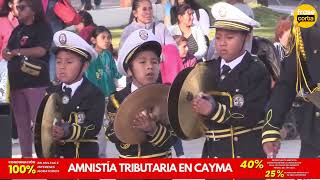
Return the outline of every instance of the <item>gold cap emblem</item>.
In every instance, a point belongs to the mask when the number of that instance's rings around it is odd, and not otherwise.
[[[59,36],[59,41],[61,45],[65,45],[67,41],[67,38],[65,33],[61,33]]]
[[[143,40],[147,40],[148,38],[148,32],[144,30],[141,30],[139,33],[139,37]]]
[[[221,17],[225,17],[227,13],[227,11],[225,7],[221,7],[218,12]]]

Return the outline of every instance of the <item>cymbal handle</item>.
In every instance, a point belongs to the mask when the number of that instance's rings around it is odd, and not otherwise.
[[[53,125],[56,126],[60,126],[62,123],[63,122],[55,117],[53,121]]]
[[[190,92],[188,92],[186,96],[186,100],[189,102],[191,102],[194,98],[193,94]]]

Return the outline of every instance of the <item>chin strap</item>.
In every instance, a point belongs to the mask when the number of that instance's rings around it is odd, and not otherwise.
[[[80,70],[79,70],[77,75],[72,81],[72,82],[76,82],[74,81],[80,77],[80,76],[85,63],[85,61],[83,60],[81,60],[81,65]]]

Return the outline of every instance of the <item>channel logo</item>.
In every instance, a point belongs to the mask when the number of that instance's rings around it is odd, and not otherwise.
[[[303,28],[307,28],[311,27],[316,23],[318,16],[318,14],[316,10],[312,5],[306,4],[302,4],[295,9],[294,14],[294,19],[298,26]]]

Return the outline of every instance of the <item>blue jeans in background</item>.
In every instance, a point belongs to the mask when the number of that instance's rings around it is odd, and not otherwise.
[[[55,57],[56,58],[55,54],[50,51],[49,67],[49,71],[50,81],[52,81],[56,79],[56,61]]]
[[[99,6],[101,4],[101,0],[94,0],[94,4],[97,6]],[[91,0],[81,0],[81,4],[84,5],[86,3],[91,3]]]

